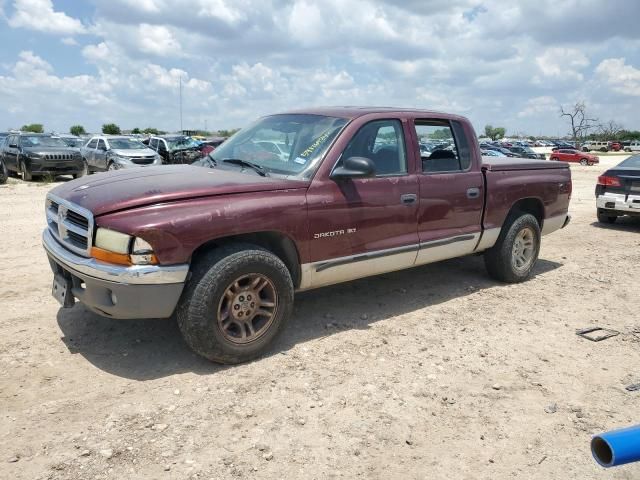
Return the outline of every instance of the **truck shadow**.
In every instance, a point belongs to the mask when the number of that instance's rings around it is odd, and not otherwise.
[[[295,345],[350,329],[368,329],[373,323],[424,308],[436,305],[489,288],[500,288],[501,284],[492,280],[487,276],[481,256],[456,259],[298,294],[293,316],[286,329],[265,356],[285,354]],[[99,369],[121,377],[137,380],[155,379],[185,372],[192,372],[202,375],[212,374],[232,366],[216,365],[194,354],[184,342],[174,320],[115,320],[101,317],[78,304],[72,309],[60,309],[56,318],[63,335],[62,340],[72,354],[80,354]],[[534,271],[534,277],[558,269],[562,264],[540,259]]]
[[[596,222],[592,222],[591,225],[598,228],[610,230],[626,231],[635,232],[640,232],[640,217],[635,217],[626,216],[622,217],[618,217],[615,223],[612,224]]]

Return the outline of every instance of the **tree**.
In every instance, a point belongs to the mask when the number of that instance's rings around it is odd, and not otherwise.
[[[494,127],[490,125],[486,125],[485,128],[485,136],[489,137],[490,139],[494,141],[504,137],[506,133],[506,129],[502,127]]]
[[[136,127],[131,130],[131,133],[137,135],[137,134],[141,134],[143,132],[138,128]]]
[[[87,133],[82,125],[72,125],[69,130],[72,135],[79,136],[84,135]]]
[[[610,140],[614,140],[618,139],[619,134],[624,130],[622,125],[619,124],[613,120],[611,120],[606,123],[600,125],[598,129],[598,133],[604,141]]]
[[[143,130],[144,135],[145,134],[150,135],[158,135],[160,132],[155,128],[148,127]]]
[[[113,123],[109,123],[111,124],[103,124],[102,129],[102,133],[105,134],[117,135],[121,134],[121,130],[119,126]]]
[[[219,130],[217,131],[217,135],[221,137],[229,137],[231,136],[240,130],[239,128],[234,128],[236,129],[226,130]]]
[[[571,129],[570,134],[574,143],[576,143],[584,138],[590,130],[598,126],[598,120],[595,118],[589,118],[586,112],[586,106],[584,101],[579,101],[572,106],[570,110],[565,111],[564,107],[561,106],[560,113],[560,117],[566,117],[570,120]]]
[[[30,124],[22,126],[20,130],[24,132],[39,133],[43,133],[44,129],[43,124]]]

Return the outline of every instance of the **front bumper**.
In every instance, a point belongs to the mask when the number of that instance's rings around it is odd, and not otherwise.
[[[92,258],[82,257],[71,252],[58,243],[46,228],[43,234],[43,242],[53,273],[61,275],[71,281],[73,296],[93,311],[104,316],[121,319],[164,318],[171,316],[181,295],[189,270],[189,265],[155,266],[123,266],[105,263]]]
[[[596,200],[597,208],[612,213],[617,213],[620,215],[627,215],[640,216],[640,194],[630,194],[605,192],[604,194],[598,195]]]
[[[61,175],[65,175],[80,174],[83,170],[83,164],[81,159],[74,161],[52,161],[36,159],[31,159],[29,166],[30,173],[34,175],[50,174]]]

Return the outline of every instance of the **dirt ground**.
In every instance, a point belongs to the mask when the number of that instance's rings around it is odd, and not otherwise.
[[[50,185],[21,183],[18,179],[0,188],[0,276],[0,479],[235,479],[239,478],[294,479],[366,478],[377,479],[640,479],[640,466],[633,465],[606,471],[597,466],[588,451],[591,434],[639,422],[640,392],[627,392],[624,386],[640,381],[640,332],[640,302],[636,282],[640,260],[640,220],[626,220],[610,227],[596,224],[593,188],[598,174],[621,159],[605,157],[599,167],[572,167],[574,183],[571,226],[544,238],[539,264],[531,281],[517,285],[501,285],[487,278],[481,257],[467,257],[298,295],[294,318],[269,355],[251,363],[228,368],[211,364],[189,352],[173,322],[164,320],[116,321],[96,316],[77,304],[72,310],[61,310],[50,294],[52,275],[39,240],[44,223],[43,201]],[[619,336],[597,343],[577,337],[576,329],[597,325],[621,331]]]

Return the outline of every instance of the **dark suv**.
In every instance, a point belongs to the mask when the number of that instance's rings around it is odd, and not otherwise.
[[[8,172],[15,172],[22,175],[23,180],[31,180],[34,176],[49,175],[71,175],[75,178],[83,175],[83,164],[80,154],[77,150],[66,145],[62,139],[46,134],[10,134],[3,143],[0,152],[0,156]]]

